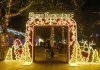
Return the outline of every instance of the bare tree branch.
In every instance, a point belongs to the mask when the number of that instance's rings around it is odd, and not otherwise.
[[[76,0],[73,0],[73,1],[75,5],[76,7],[77,5]]]
[[[19,15],[21,13],[27,9],[31,6],[33,2],[29,2],[31,3],[25,7],[20,9],[17,13],[13,13],[9,15],[11,17]]]
[[[14,5],[20,1],[16,1],[14,2],[10,5],[10,7]]]
[[[87,0],[86,0],[81,3],[82,4],[78,6],[78,4],[76,8],[76,9],[71,12],[74,12],[78,10],[78,9],[84,5],[87,1]]]

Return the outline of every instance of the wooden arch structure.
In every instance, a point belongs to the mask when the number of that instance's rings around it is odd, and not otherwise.
[[[35,54],[34,49],[35,51],[34,46],[34,27],[37,26],[68,26],[68,55],[67,53],[68,57],[67,56],[68,63],[76,63],[77,62],[77,58],[76,55],[77,57],[77,53],[76,52],[74,56],[71,56],[73,52],[73,48],[75,52],[76,50],[77,52],[76,48],[77,50],[77,43],[76,45],[77,41],[77,25],[73,18],[73,14],[67,14],[61,13],[63,14],[57,14],[43,13],[39,14],[41,13],[36,13],[30,12],[29,15],[29,19],[26,24],[26,40],[28,43],[29,50],[31,54],[30,55],[32,58],[33,63],[35,60]],[[75,59],[71,61],[72,58],[75,58]]]

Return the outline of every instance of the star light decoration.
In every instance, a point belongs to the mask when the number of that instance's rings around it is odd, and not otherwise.
[[[78,51],[76,50],[77,48],[77,43],[76,45],[77,37],[77,27],[76,23],[73,18],[73,14],[72,13],[68,14],[63,13],[61,14],[56,14],[45,12],[47,13],[38,13],[30,12],[29,15],[29,19],[26,24],[26,41],[28,42],[28,46],[30,49],[29,48],[30,53],[30,57],[31,56],[34,62],[35,58],[34,60],[35,56],[34,49],[34,26],[68,26],[68,37],[69,35],[68,39],[69,37],[68,42],[69,47],[68,50],[69,54],[68,55],[68,60],[70,60],[71,59],[72,51],[75,46],[76,49],[74,50]],[[77,59],[76,61],[73,63],[76,63]],[[75,56],[76,58],[76,53]]]

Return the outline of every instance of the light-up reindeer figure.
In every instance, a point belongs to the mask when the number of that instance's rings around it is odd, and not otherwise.
[[[92,46],[96,44],[94,43],[93,42],[93,41],[89,43],[87,42],[89,41],[83,41],[83,40],[79,42],[82,44],[81,47],[81,52],[83,60],[83,62],[88,62],[90,58],[90,54],[93,50]]]

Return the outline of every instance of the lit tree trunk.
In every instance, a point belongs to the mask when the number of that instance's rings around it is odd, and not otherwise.
[[[2,24],[1,22],[2,32],[1,41],[2,45],[1,45],[3,49],[4,53],[3,51],[4,55],[3,59],[5,59],[5,56],[7,52],[8,47],[7,38],[7,31],[8,23],[10,12],[10,10],[11,0],[8,0],[7,7],[5,11],[5,15],[6,16],[2,17]]]
[[[50,41],[51,47],[54,47],[54,27],[51,27],[51,36]]]
[[[64,27],[62,27],[62,44],[64,41]]]
[[[7,0],[7,5],[4,11],[5,11],[5,14],[2,13],[2,15],[0,15],[0,18],[1,18],[1,28],[2,28],[2,33],[1,33],[1,46],[2,46],[2,50],[4,51],[2,53],[3,53],[3,58],[2,58],[4,60],[8,49],[8,43],[7,44],[8,34],[7,34],[7,27],[8,27],[9,18],[11,17],[19,15],[22,12],[27,9],[32,5],[32,2],[30,2],[26,7],[19,9],[19,11],[17,13],[10,13],[10,9],[11,9],[13,3],[12,2],[12,0]],[[16,4],[15,2],[14,4]],[[0,10],[1,11],[1,10]],[[0,13],[1,13],[1,12]],[[3,16],[2,15],[3,15]]]

